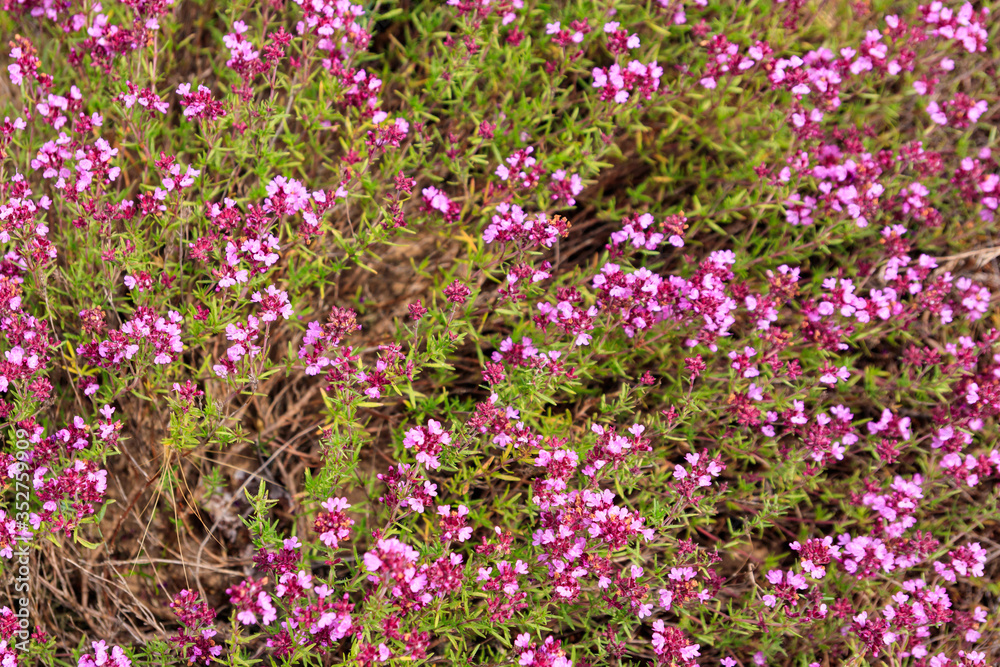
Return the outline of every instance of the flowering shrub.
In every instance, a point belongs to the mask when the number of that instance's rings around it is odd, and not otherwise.
[[[0,604],[0,662],[4,666],[460,664],[559,667],[607,664],[982,667],[998,664],[1000,362],[1000,249],[993,235],[1000,198],[997,22],[987,2],[808,3],[792,0],[543,3],[523,0],[425,2],[132,0],[3,0],[0,22],[6,57],[0,88],[0,420],[0,568],[9,599]]]

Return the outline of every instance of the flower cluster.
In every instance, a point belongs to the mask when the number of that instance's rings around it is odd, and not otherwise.
[[[452,446],[452,436],[448,431],[444,430],[440,422],[430,419],[426,425],[411,429],[406,433],[403,443],[405,448],[413,450],[417,461],[429,469],[435,469],[441,466],[439,457],[446,448]]]
[[[998,578],[993,525],[981,515],[997,505],[1000,414],[999,248],[993,240],[1000,198],[995,18],[986,2],[949,0],[830,13],[802,0],[755,4],[678,0],[525,4],[522,0],[374,3],[339,0],[217,4],[208,16],[169,0],[3,0],[0,31],[7,29],[0,140],[0,570],[15,589],[27,578],[47,584],[0,610],[0,667],[251,664],[265,656],[287,664],[514,664],[543,667],[601,664],[723,665],[899,663],[919,667],[988,667],[997,662],[989,582]],[[59,610],[52,629],[24,626],[30,607]]]

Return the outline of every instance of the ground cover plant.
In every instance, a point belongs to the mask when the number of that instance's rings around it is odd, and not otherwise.
[[[0,586],[0,666],[97,667],[165,665],[635,665],[984,667],[999,662],[1000,312],[998,29],[989,3],[817,0],[446,0],[0,0],[0,245]]]

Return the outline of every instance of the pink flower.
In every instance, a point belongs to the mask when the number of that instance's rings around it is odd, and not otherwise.
[[[408,430],[404,439],[404,447],[415,450],[417,462],[424,464],[428,469],[435,469],[440,466],[439,457],[445,446],[451,446],[451,434],[444,430],[439,422],[429,419],[426,425]]]

